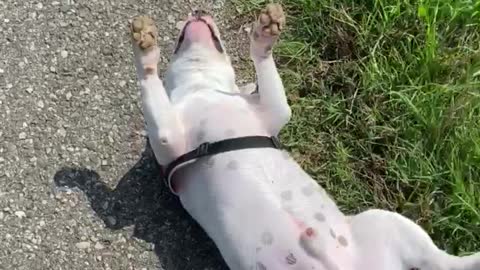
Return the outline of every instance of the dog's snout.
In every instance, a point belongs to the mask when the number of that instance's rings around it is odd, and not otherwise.
[[[200,9],[193,11],[193,16],[197,18],[201,18],[209,15],[207,11]]]

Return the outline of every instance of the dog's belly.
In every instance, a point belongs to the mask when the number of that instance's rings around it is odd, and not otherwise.
[[[178,173],[177,180],[181,181],[180,199],[184,207],[204,229],[214,241],[231,269],[265,269],[338,269],[352,269],[353,253],[349,226],[344,216],[320,186],[314,181],[284,152],[274,149],[250,149],[220,154],[202,159]]]

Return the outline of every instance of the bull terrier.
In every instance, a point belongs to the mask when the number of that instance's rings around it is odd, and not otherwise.
[[[179,198],[183,206],[213,240],[230,269],[235,270],[368,270],[480,270],[480,253],[471,256],[459,257],[448,254],[437,247],[426,232],[412,221],[396,213],[380,210],[369,210],[354,216],[345,216],[321,186],[315,181],[284,151],[276,147],[255,147],[254,140],[240,147],[205,155],[198,155],[177,164],[167,175],[170,188]],[[208,143],[237,138],[275,138],[291,117],[291,112],[280,76],[272,55],[272,49],[285,25],[285,16],[280,4],[269,4],[261,13],[250,34],[250,54],[255,67],[257,83],[236,87],[235,73],[213,18],[204,11],[198,10],[189,15],[181,32],[163,81],[158,77],[157,66],[161,52],[157,44],[157,30],[153,20],[145,16],[136,16],[130,23],[134,57],[148,135],[157,161],[164,168],[186,153],[191,152]]]

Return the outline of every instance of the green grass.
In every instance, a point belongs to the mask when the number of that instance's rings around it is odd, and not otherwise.
[[[372,207],[394,210],[408,216],[426,229],[440,247],[456,254],[480,250],[480,0],[426,0],[422,1],[392,0],[281,0],[288,15],[288,27],[274,53],[287,89],[293,112],[293,118],[280,137],[304,168],[327,189],[345,212],[354,213]],[[241,16],[252,17],[267,2],[258,0],[236,0],[235,5]]]

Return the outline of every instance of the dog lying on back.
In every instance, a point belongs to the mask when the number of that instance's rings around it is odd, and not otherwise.
[[[424,230],[411,221],[398,214],[381,210],[370,210],[351,217],[346,217],[327,194],[288,154],[277,147],[254,147],[251,142],[230,151],[220,151],[216,154],[198,155],[187,161],[181,162],[172,167],[167,176],[169,185],[184,207],[213,240],[231,269],[285,270],[290,269],[307,270],[480,270],[480,254],[464,257],[452,256],[438,249]],[[269,4],[261,13],[251,32],[250,53],[256,69],[257,89],[251,85],[239,87],[235,84],[235,74],[213,19],[203,11],[197,11],[187,18],[163,82],[156,73],[160,52],[156,42],[157,30],[152,19],[141,15],[133,19],[131,28],[137,75],[140,82],[144,115],[151,144],[159,164],[166,168],[184,154],[210,142],[258,136],[265,138],[275,137],[288,122],[291,114],[282,82],[273,59],[272,50],[285,24],[285,18],[281,5]]]

